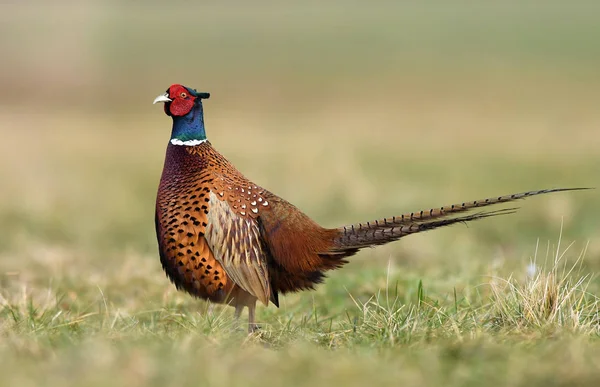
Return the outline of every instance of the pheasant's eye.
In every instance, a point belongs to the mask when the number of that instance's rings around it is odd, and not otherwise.
[[[183,92],[180,94],[181,99],[182,98],[186,98],[187,97],[187,93]]]

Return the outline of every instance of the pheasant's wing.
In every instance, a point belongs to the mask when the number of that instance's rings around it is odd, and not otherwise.
[[[229,277],[240,287],[257,298],[266,305],[272,295],[270,284],[267,261],[267,255],[257,221],[243,212],[236,211],[228,201],[221,198],[218,194],[211,192],[209,196],[209,212],[207,218],[207,223],[204,236],[214,256],[221,265]]]

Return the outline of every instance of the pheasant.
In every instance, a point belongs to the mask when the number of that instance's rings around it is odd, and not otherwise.
[[[155,99],[153,103],[164,102],[164,112],[172,118],[173,124],[156,202],[155,223],[161,263],[166,274],[179,290],[183,290],[196,297],[216,303],[225,303],[235,307],[235,316],[238,320],[244,308],[248,306],[248,331],[254,332],[256,302],[279,306],[279,294],[312,289],[324,280],[324,272],[339,268],[361,249],[395,241],[405,236],[462,222],[467,222],[514,212],[515,208],[465,214],[468,210],[553,192],[576,190],[585,188],[558,188],[533,191],[439,207],[337,228],[323,228],[290,203],[248,179],[211,145],[206,136],[202,101],[211,95],[174,83],[166,92]]]

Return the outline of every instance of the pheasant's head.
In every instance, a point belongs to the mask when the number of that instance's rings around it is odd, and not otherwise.
[[[210,97],[209,93],[198,92],[194,89],[189,88],[178,84],[173,84],[167,89],[166,93],[158,96],[153,103],[164,102],[165,104],[164,109],[166,114],[170,116],[185,116],[190,112],[196,103],[200,103],[200,99],[207,99]]]
[[[175,145],[197,145],[202,142],[206,141],[206,137],[204,125],[203,109],[201,100],[211,97],[209,93],[198,92],[193,89],[177,84],[170,86],[166,93],[162,94],[155,98],[154,103],[161,102],[165,103],[164,108],[165,113],[173,118],[173,127],[171,137],[171,143]]]

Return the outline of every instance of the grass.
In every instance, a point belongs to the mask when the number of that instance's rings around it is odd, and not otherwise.
[[[513,277],[464,278],[454,284],[460,286],[473,280],[478,285],[444,294],[429,290],[423,280],[413,280],[390,264],[386,270],[343,280],[345,290],[335,298],[336,281],[319,288],[313,300],[309,295],[286,297],[281,310],[263,309],[259,312],[262,330],[249,337],[232,319],[231,310],[221,306],[209,307],[172,291],[156,279],[137,300],[118,301],[106,294],[115,292],[114,286],[123,286],[122,293],[131,294],[135,281],[120,284],[114,277],[106,287],[90,286],[84,291],[66,291],[51,283],[46,289],[25,288],[4,289],[0,300],[3,361],[1,367],[6,385],[39,383],[74,385],[132,384],[141,385],[278,385],[282,384],[305,385],[334,382],[356,385],[399,382],[411,385],[447,383],[451,385],[476,384],[486,381],[499,385],[541,385],[545,383],[591,385],[598,380],[598,336],[600,332],[600,302],[594,294],[598,284],[581,267],[583,252],[578,257],[571,246],[562,250],[558,247],[549,268],[536,265],[536,271],[513,273]],[[371,277],[385,285],[374,293],[353,291],[370,282]],[[57,278],[64,285],[69,279]]]
[[[208,135],[214,145],[252,179],[289,200],[320,223],[331,227],[450,203],[544,187],[598,186],[600,134],[598,52],[592,43],[599,34],[592,3],[568,8],[551,2],[542,7],[518,5],[454,6],[389,5],[380,9],[357,4],[324,7],[259,5],[236,12],[226,6],[148,5],[145,9],[88,2],[65,11],[8,4],[0,16],[0,44],[6,55],[0,80],[0,133],[0,385],[37,386],[290,385],[397,385],[596,386],[600,380],[600,279],[599,205],[596,191],[561,193],[522,201],[516,214],[413,236],[393,244],[363,251],[313,292],[281,296],[281,308],[258,308],[261,331],[249,337],[233,319],[232,308],[211,305],[176,291],[162,273],[154,240],[153,207],[170,122],[150,100],[175,81],[214,93],[205,106]],[[190,35],[173,43],[173,31],[188,31]]]

